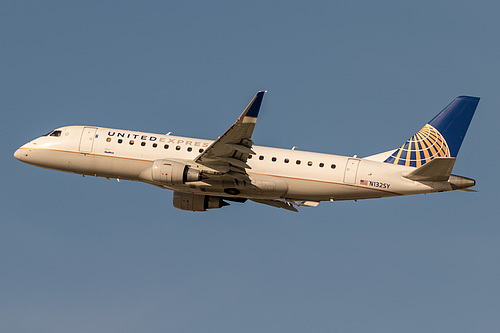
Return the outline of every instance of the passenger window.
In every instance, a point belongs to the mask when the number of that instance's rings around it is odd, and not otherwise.
[[[277,160],[277,158],[276,157],[272,157],[272,162],[276,162]]]
[[[111,138],[108,137],[106,140],[106,142],[111,142]]]
[[[187,149],[188,152],[191,152],[192,150],[191,146],[190,148],[189,146]]]
[[[202,153],[204,150],[205,149],[199,149],[199,153]]]
[[[334,165],[333,163],[331,166],[332,169],[335,169],[336,167],[335,163]]]
[[[310,160],[308,163],[308,166],[312,166],[313,164],[312,160],[311,162]]]
[[[289,163],[289,159],[287,158],[285,158],[284,161],[284,163]]]
[[[252,159],[253,155],[249,155],[248,158],[248,159]]]
[[[180,146],[176,146],[176,150],[180,150],[182,148]]]
[[[134,140],[130,140],[129,143],[131,145],[135,144],[134,143]]]
[[[299,165],[301,164],[301,161],[300,160],[296,160],[296,164]]]
[[[260,155],[259,158],[259,160],[264,160],[264,156],[262,155]]]
[[[118,139],[118,143],[120,144],[124,141],[122,139]]]
[[[320,168],[324,167],[324,163],[319,163],[319,167],[322,167]]]
[[[141,146],[145,146],[146,144],[147,143],[143,141],[142,143],[141,141]]]
[[[157,143],[153,143],[152,147],[155,148],[157,148]]]
[[[164,146],[164,149],[168,149],[169,147],[168,143],[167,145],[166,143]]]

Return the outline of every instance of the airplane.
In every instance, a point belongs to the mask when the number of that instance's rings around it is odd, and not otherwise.
[[[204,211],[229,205],[228,201],[242,203],[248,200],[296,212],[298,207],[315,207],[322,201],[356,200],[458,190],[476,192],[469,188],[475,185],[474,179],[451,174],[459,150],[479,101],[479,97],[459,96],[398,148],[362,158],[355,156],[343,156],[289,149],[274,148],[254,145],[252,135],[266,91],[259,91],[233,125],[214,141],[187,137],[91,126],[67,126],[58,128],[21,146],[13,156],[24,163],[48,169],[84,175],[142,182],[173,191],[173,204],[175,208],[190,211]]]

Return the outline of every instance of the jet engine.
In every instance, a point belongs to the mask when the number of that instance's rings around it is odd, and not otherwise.
[[[152,177],[153,181],[160,182],[167,185],[174,185],[183,184],[189,182],[197,181],[201,180],[201,175],[200,171],[182,163],[169,160],[164,159],[160,160],[155,160],[152,167]]]
[[[197,211],[205,211],[208,209],[221,208],[230,204],[225,202],[219,197],[203,195],[198,195],[196,194],[179,192],[175,191],[173,195],[173,203],[174,207],[182,210]]]

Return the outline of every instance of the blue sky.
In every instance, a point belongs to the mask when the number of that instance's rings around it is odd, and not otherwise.
[[[0,330],[7,332],[279,332],[444,332],[491,332],[500,329],[500,236],[495,171],[499,163],[498,150],[500,47],[498,40],[500,5],[497,1],[437,1],[255,1],[251,2],[217,1],[3,1],[0,5],[2,134],[0,146],[3,175],[0,217]],[[365,156],[398,147],[459,94],[482,97],[453,172],[476,179],[478,193],[457,192],[368,201],[325,203],[297,214],[253,203],[239,204],[206,213],[189,213],[172,208],[172,193],[139,183],[109,181],[39,169],[14,160],[13,151],[22,144],[59,126],[85,124],[214,139],[229,127],[258,90],[267,90],[254,136],[256,144],[340,154]]]

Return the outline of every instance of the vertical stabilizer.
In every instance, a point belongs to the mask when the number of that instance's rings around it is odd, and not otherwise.
[[[415,167],[419,167],[437,157],[456,157],[464,138],[474,113],[479,102],[479,97],[461,96],[455,99],[442,111],[436,116],[419,131],[409,139],[398,149],[389,156],[384,162],[388,163]]]

